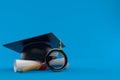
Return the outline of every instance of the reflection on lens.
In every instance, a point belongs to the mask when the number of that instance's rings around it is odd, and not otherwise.
[[[46,58],[46,62],[50,68],[54,71],[59,71],[63,69],[64,69],[65,65],[66,67],[67,62],[67,58],[65,54],[62,50],[52,50],[49,54],[48,52],[48,56]]]

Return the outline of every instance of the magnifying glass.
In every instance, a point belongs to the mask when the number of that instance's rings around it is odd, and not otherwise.
[[[66,54],[64,53],[65,52],[59,49],[53,49],[49,51],[46,57],[46,60],[45,60],[48,67],[53,71],[60,71],[64,69],[67,65],[67,60],[68,62]]]

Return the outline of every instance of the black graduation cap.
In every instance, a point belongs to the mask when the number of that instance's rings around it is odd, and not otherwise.
[[[48,51],[47,52],[47,48],[52,48],[50,49],[54,48],[58,48],[59,46],[60,40],[52,33],[49,33],[42,35],[26,39],[10,43],[2,45],[10,49],[20,53],[25,53],[24,59],[31,60],[43,60],[44,62],[45,56],[46,55]],[[62,47],[66,47],[65,46],[62,42]]]

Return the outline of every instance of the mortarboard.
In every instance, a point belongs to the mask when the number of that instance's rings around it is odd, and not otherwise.
[[[27,54],[25,59],[36,60],[41,60],[42,59],[42,61],[45,56],[47,51],[46,49],[48,48],[52,48],[50,49],[54,48],[58,48],[59,46],[59,44],[60,40],[52,33],[49,33],[45,34],[38,36],[26,39],[21,40],[14,42],[2,45],[10,49],[19,53],[23,53],[23,52],[27,53]],[[62,47],[66,47],[65,46],[62,42]],[[42,57],[41,59],[40,57],[41,55]],[[43,55],[44,53],[44,57]]]

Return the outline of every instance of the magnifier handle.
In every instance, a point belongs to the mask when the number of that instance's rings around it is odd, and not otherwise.
[[[31,66],[26,67],[22,69],[22,72],[24,72],[35,69],[39,68],[42,64],[39,63]]]

